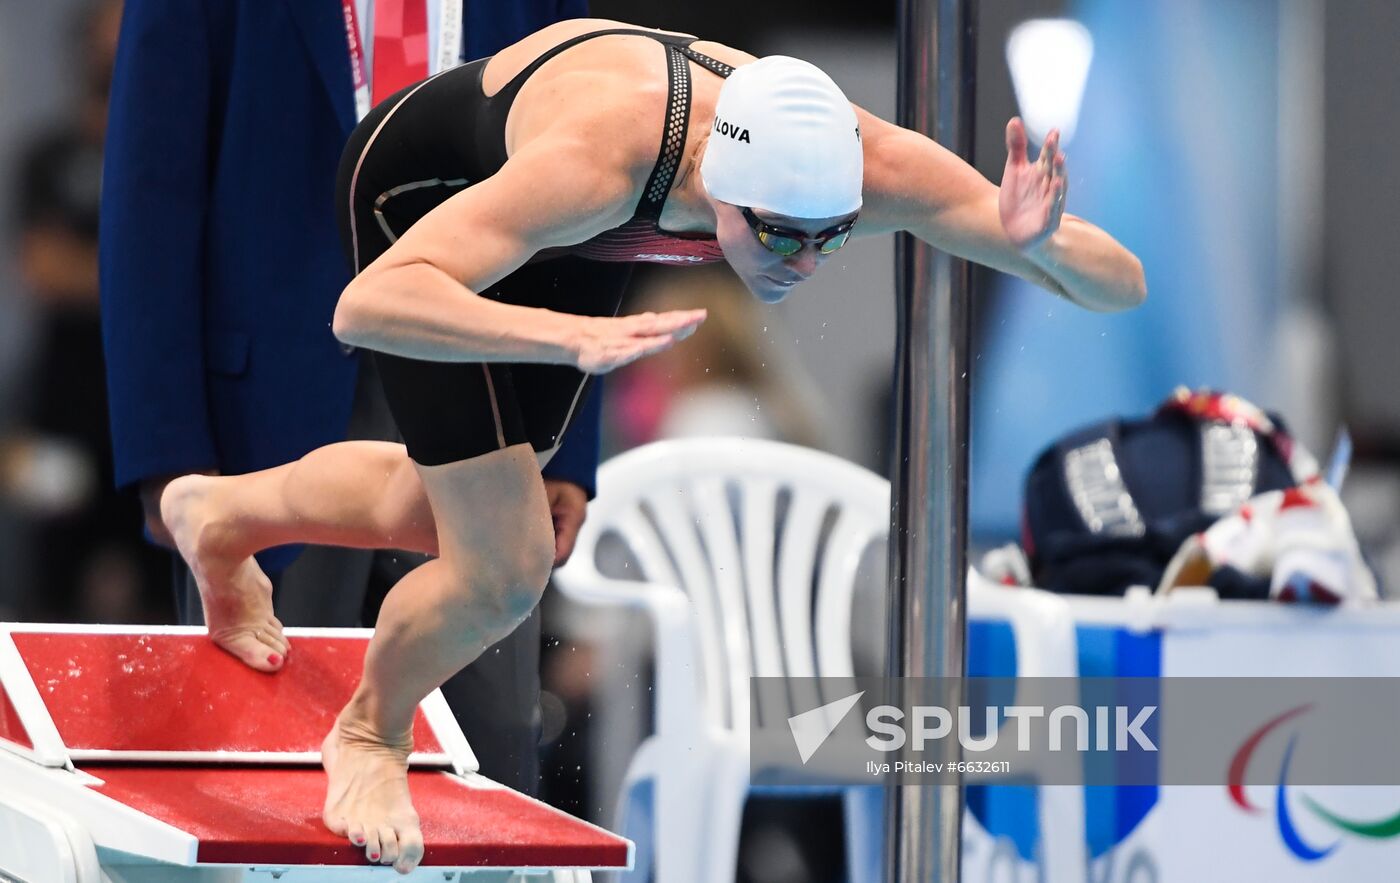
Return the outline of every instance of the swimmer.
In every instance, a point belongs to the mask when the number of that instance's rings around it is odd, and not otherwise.
[[[705,320],[704,308],[617,316],[630,265],[643,261],[690,266],[724,260],[763,302],[780,301],[854,237],[905,231],[946,252],[1025,278],[1084,308],[1109,312],[1137,306],[1146,296],[1141,263],[1103,231],[1065,212],[1065,161],[1053,132],[1032,163],[1020,119],[1006,126],[1007,162],[999,188],[940,145],[852,106],[829,76],[806,62],[777,56],[760,59],[715,42],[608,21],[583,19],[553,24],[502,51],[406,88],[374,108],[352,135],[339,171],[337,198],[341,231],[355,274],[338,303],[332,328],[339,341],[371,351],[405,445],[352,441],[322,448],[291,464],[239,477],[186,476],[168,485],[161,513],[199,582],[212,639],[254,668],[276,672],[290,652],[252,553],[287,542],[404,549],[436,556],[395,585],[382,607],[359,686],[322,745],[328,786],[323,822],[375,861],[409,873],[423,858],[423,840],[405,777],[414,708],[429,692],[515,628],[535,606],[576,525],[554,525],[539,468],[556,449],[592,377],[676,345]]]

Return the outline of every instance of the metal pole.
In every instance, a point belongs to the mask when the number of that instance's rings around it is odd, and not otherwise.
[[[896,378],[896,442],[892,481],[892,517],[889,674],[896,677],[961,678],[964,672],[967,519],[968,421],[969,278],[967,265],[901,233],[896,246],[899,321]],[[972,151],[975,54],[975,0],[899,0],[899,124],[934,139],[970,162]],[[954,883],[960,879],[961,824],[963,807],[961,780],[942,785],[890,787],[886,793],[886,883]]]

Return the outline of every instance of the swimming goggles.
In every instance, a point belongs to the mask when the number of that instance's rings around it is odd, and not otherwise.
[[[743,207],[742,212],[745,219],[760,241],[768,250],[785,257],[797,254],[807,242],[813,243],[821,254],[828,255],[842,248],[846,243],[857,218],[853,218],[810,237],[801,232],[767,224],[757,217],[751,208]]]

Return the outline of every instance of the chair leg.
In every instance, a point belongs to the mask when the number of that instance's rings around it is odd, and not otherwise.
[[[883,876],[884,815],[885,789],[881,786],[859,786],[845,789],[842,793],[843,816],[846,845],[847,880],[851,883],[878,883]]]
[[[634,776],[629,774],[620,792],[614,817],[614,830],[635,843],[633,870],[607,873],[603,879],[609,883],[652,883],[656,878],[657,811],[656,800],[656,779],[650,776]]]
[[[1089,860],[1087,852],[1084,788],[1071,785],[1042,785],[1038,791],[1041,850],[1044,863],[1044,880],[1048,883],[1069,883],[1085,879]]]
[[[731,883],[735,880],[743,815],[750,787],[749,758],[747,752],[734,751],[718,754],[708,766],[708,802],[704,809],[704,829],[697,833],[705,842],[703,882],[708,883]]]
[[[706,758],[694,758],[682,762],[657,779],[655,829],[656,842],[655,883],[696,883],[707,878],[703,875],[707,854],[712,852],[711,827],[706,824],[707,815],[712,815],[715,769]]]

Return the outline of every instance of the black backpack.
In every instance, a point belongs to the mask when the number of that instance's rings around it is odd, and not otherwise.
[[[1026,479],[1022,531],[1034,585],[1064,593],[1121,596],[1132,585],[1156,586],[1171,558],[1190,535],[1203,530],[1256,494],[1297,485],[1318,473],[1315,460],[1288,435],[1281,421],[1237,397],[1208,391],[1191,392],[1179,389],[1150,416],[1137,419],[1115,418],[1074,431],[1053,443],[1038,456]],[[1257,597],[1259,585],[1219,585],[1222,596]]]

